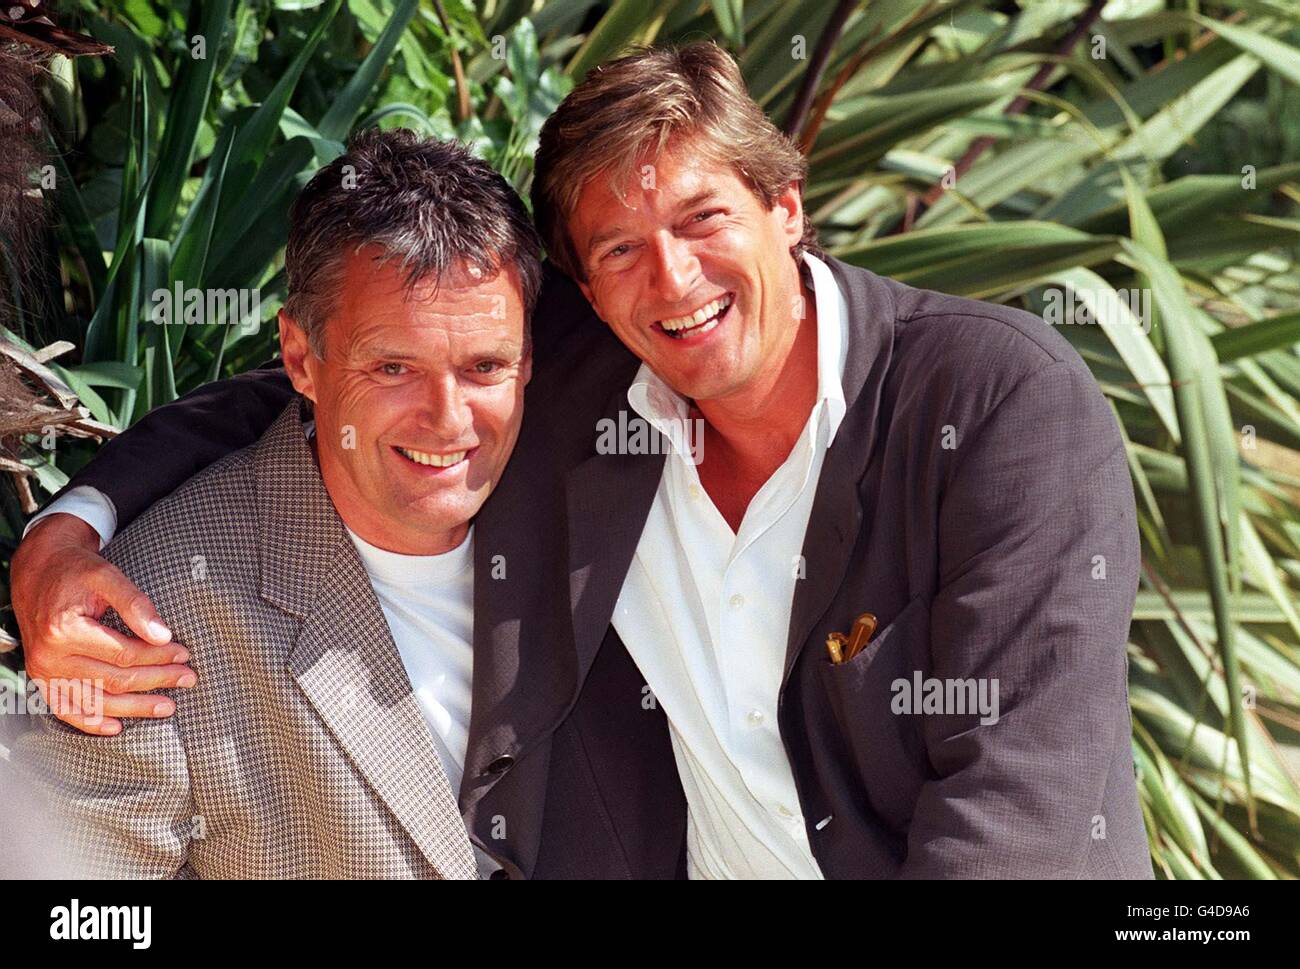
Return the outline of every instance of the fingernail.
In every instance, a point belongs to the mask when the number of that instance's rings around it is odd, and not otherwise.
[[[183,664],[188,662],[190,658],[188,651],[179,647],[173,658],[173,662]]]
[[[163,702],[165,703],[158,703],[153,709],[154,716],[163,717],[171,715],[172,709],[171,704]]]
[[[150,634],[153,638],[169,639],[171,634],[169,629],[159,620],[150,620],[147,624]]]
[[[193,687],[197,681],[195,674],[191,673],[186,673],[181,676],[178,682],[179,686],[184,688]]]
[[[121,729],[121,723],[107,723],[103,725],[104,734],[109,735],[116,735]]]

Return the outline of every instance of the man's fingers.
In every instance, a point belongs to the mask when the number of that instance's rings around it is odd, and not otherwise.
[[[85,731],[100,734],[118,732],[104,729],[103,701],[104,697],[102,684],[87,678],[60,677],[36,680],[37,685],[51,712],[62,721]]]
[[[155,694],[142,694],[110,695],[105,694],[102,713],[106,716],[143,719],[152,718],[166,718],[175,713],[175,703],[168,697]]]
[[[139,638],[157,646],[165,645],[170,642],[171,632],[159,616],[150,599],[138,589],[113,565],[105,561],[94,577],[94,589],[120,616],[129,629]]]
[[[86,617],[77,621],[75,627],[69,632],[68,639],[75,643],[75,653],[119,667],[156,666],[189,662],[189,652],[176,642],[160,646],[151,645],[143,640],[132,638],[100,624],[94,620]]]
[[[63,675],[71,680],[91,683],[101,691],[105,699],[110,695],[118,696],[162,689],[185,688],[193,686],[197,681],[193,671],[180,664],[135,666],[124,668],[84,656],[72,656],[62,663]],[[159,696],[158,701],[167,699]]]
[[[101,736],[112,736],[121,732],[123,726],[121,721],[113,718],[75,713],[54,713],[58,719],[84,733]]]
[[[175,642],[148,597],[98,554],[99,538],[92,528],[71,515],[53,515],[37,524],[19,546],[10,563],[12,608],[22,630],[28,676],[35,682],[53,714],[70,726],[89,734],[112,735],[124,729],[119,716],[169,716],[176,708],[170,697],[139,695],[146,691],[195,685],[194,673],[181,664],[189,661],[188,651]],[[97,620],[110,607],[138,640],[101,625]]]
[[[97,713],[75,712],[70,708],[52,712],[62,721],[86,733],[103,736],[113,736],[122,731],[123,723],[118,718],[128,718],[143,719],[168,717],[175,713],[175,703],[168,697],[155,694],[137,694],[117,695],[103,694],[100,700],[100,708]]]

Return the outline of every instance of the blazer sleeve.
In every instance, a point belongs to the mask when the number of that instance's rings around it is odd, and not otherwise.
[[[128,430],[101,448],[93,460],[80,470],[58,494],[79,486],[89,486],[105,494],[116,508],[118,529],[122,530],[145,509],[215,461],[258,440],[296,394],[282,366],[277,362],[231,378],[203,385],[181,398],[152,410]]]
[[[42,805],[53,840],[40,848],[49,866],[71,877],[126,879],[194,878],[187,862],[189,841],[199,822],[193,805],[186,756],[174,718],[126,720],[122,731],[114,737],[88,736],[47,714],[28,717],[35,723],[16,740],[11,757],[19,782],[29,786],[28,799]]]
[[[1123,442],[1112,411],[1083,365],[1068,360],[1052,363],[1023,378],[982,423],[961,455],[940,505],[939,587],[930,609],[933,677],[984,680],[997,691],[996,723],[978,713],[922,717],[924,744],[936,777],[922,786],[908,835],[908,854],[900,876],[913,878],[1068,877],[1082,872],[1091,839],[1105,830],[1102,806],[1111,765],[1130,742],[1126,647],[1141,560],[1131,481]]]

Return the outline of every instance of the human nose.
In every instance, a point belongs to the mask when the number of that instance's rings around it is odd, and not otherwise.
[[[426,395],[426,407],[423,416],[424,422],[436,436],[446,443],[458,443],[464,439],[466,430],[473,425],[472,411],[461,383],[456,374],[442,374],[431,377]]]
[[[658,295],[667,302],[677,302],[683,300],[695,290],[700,271],[700,264],[694,253],[690,240],[678,239],[666,233],[657,238],[653,246],[655,262]]]

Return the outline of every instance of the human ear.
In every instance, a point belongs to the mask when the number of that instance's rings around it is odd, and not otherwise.
[[[278,315],[281,354],[285,369],[295,390],[316,404],[314,382],[308,367],[308,359],[314,357],[306,331],[281,308]]]
[[[791,247],[796,244],[803,238],[804,224],[804,215],[801,190],[797,183],[791,182],[775,201],[772,208],[772,213],[779,221],[779,229],[787,238]]]

